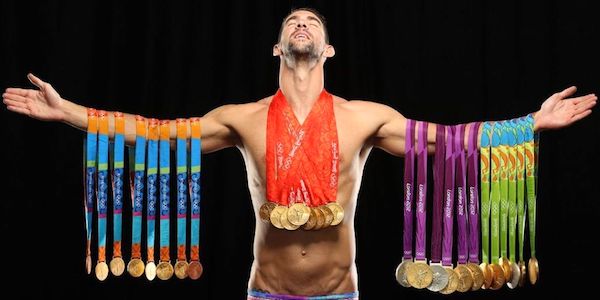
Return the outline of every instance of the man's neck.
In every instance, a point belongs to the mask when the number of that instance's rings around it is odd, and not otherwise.
[[[279,79],[280,88],[299,121],[302,123],[309,113],[313,105],[318,98],[324,87],[324,76],[323,65],[324,61],[320,61],[315,64],[301,62],[297,62],[293,68],[288,67],[285,62],[281,59]]]

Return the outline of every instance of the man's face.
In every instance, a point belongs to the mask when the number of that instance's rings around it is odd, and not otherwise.
[[[303,57],[310,59],[318,59],[323,52],[325,47],[325,33],[323,25],[316,15],[311,12],[299,10],[295,12],[286,18],[282,25],[281,37],[279,43],[284,56]]]

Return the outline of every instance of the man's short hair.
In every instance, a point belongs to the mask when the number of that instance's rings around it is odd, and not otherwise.
[[[312,13],[318,18],[322,25],[324,32],[325,43],[329,45],[329,38],[326,23],[326,18],[315,9],[310,7],[302,7],[300,8],[295,8],[290,11],[290,13],[283,18],[278,37],[278,43],[281,39],[281,37],[285,21],[287,20],[289,16],[298,11],[307,11]]]

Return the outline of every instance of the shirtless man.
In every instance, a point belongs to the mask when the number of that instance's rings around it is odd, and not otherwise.
[[[318,295],[338,295],[338,299],[358,299],[358,278],[355,263],[355,245],[354,216],[364,165],[374,146],[394,155],[403,157],[406,119],[394,109],[374,102],[347,100],[333,95],[333,108],[339,143],[339,170],[336,202],[345,209],[345,218],[341,224],[316,231],[297,230],[293,231],[281,230],[259,219],[258,210],[266,201],[266,152],[267,118],[272,96],[255,102],[218,107],[201,118],[202,134],[202,153],[208,153],[234,146],[241,150],[246,166],[250,192],[256,217],[254,248],[254,260],[248,285],[249,292],[258,291],[269,293],[311,296]],[[323,17],[312,9],[297,9],[283,19],[278,43],[273,48],[273,55],[280,58],[279,87],[300,124],[304,122],[324,88],[324,62],[335,54],[334,46],[328,44],[327,32]],[[3,95],[3,101],[9,110],[41,120],[64,122],[82,130],[87,128],[86,108],[61,98],[51,85],[29,73],[28,78],[39,90],[8,88]],[[598,98],[593,94],[568,99],[576,91],[575,86],[550,96],[535,114],[535,130],[556,129],[567,126],[589,115]],[[126,138],[129,144],[134,144],[135,133],[134,115],[127,115]],[[429,151],[433,152],[435,144],[435,124],[429,123]],[[175,123],[171,122],[171,137],[175,138]],[[109,134],[113,135],[112,120]]]

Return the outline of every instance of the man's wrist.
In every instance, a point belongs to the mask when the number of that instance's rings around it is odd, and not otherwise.
[[[63,114],[62,118],[62,122],[77,128],[85,131],[87,128],[87,108],[83,106],[76,104],[65,99],[61,99],[62,101],[62,110]]]

